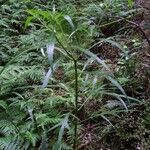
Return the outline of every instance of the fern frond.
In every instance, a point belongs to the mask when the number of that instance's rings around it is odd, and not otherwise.
[[[6,68],[0,76],[0,82],[1,86],[0,91],[0,95],[2,95],[6,94],[11,91],[13,87],[17,86],[21,86],[26,84],[27,86],[27,81],[28,79],[33,80],[40,80],[38,81],[42,80],[42,68],[35,66],[18,66],[10,65],[10,66]]]
[[[6,137],[0,137],[0,149],[3,150],[19,150],[20,149],[19,142],[18,138],[13,136],[8,136]]]

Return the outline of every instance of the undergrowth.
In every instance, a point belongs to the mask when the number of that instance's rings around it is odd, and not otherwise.
[[[141,149],[148,150],[150,141],[149,98],[149,64],[148,60],[149,54],[149,40],[144,30],[135,23],[143,14],[145,9],[140,6],[136,7],[132,0],[105,0],[100,2],[96,0],[66,1],[24,0],[2,0],[0,10],[1,16],[0,25],[0,86],[0,149],[5,150],[33,149],[44,150],[76,150],[83,149],[87,150],[106,149],[120,150],[131,149]],[[140,50],[144,45],[148,45],[142,53],[142,55]]]

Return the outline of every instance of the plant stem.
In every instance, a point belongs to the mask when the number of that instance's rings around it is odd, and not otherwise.
[[[78,109],[78,74],[77,67],[78,69],[77,63],[77,59],[74,58],[68,51],[60,41],[56,35],[56,39],[57,41],[64,50],[69,57],[74,63],[74,67],[75,71],[74,69],[75,73],[74,71],[75,75],[75,116],[77,117]],[[73,150],[76,150],[77,144],[77,128],[78,122],[77,118],[76,119],[75,117],[74,130],[74,139],[73,146]]]
[[[75,74],[75,115],[77,115],[78,109],[78,77],[77,64],[77,60],[74,60],[74,64]],[[74,141],[73,150],[76,150],[77,142],[77,128],[78,122],[76,118],[75,119],[75,123],[74,126],[75,124],[74,129]]]
[[[69,58],[75,62],[76,60],[75,59],[68,51],[60,41],[57,36],[55,36],[57,41],[64,50],[69,57]]]

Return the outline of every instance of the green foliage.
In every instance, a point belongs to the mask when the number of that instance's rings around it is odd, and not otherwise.
[[[0,25],[1,29],[0,44],[0,119],[0,149],[5,150],[33,149],[44,150],[70,150],[74,145],[74,149],[85,144],[86,140],[84,141],[80,140],[83,136],[82,128],[86,128],[87,123],[97,124],[99,127],[99,120],[104,124],[103,131],[109,126],[114,127],[113,117],[119,118],[120,114],[130,111],[130,106],[141,104],[141,101],[131,97],[124,87],[128,86],[132,79],[130,73],[136,69],[136,60],[135,55],[130,55],[125,47],[118,43],[116,37],[106,37],[105,33],[101,32],[100,25],[112,23],[115,17],[121,16],[126,16],[135,10],[127,11],[127,4],[132,7],[132,1],[111,0],[97,1],[84,1],[63,1],[59,0],[58,2],[52,1],[8,0],[10,1],[1,1],[2,5],[0,9],[1,17]],[[107,44],[119,50],[120,56],[119,62],[122,66],[117,68],[119,72],[112,72],[112,65],[92,51],[92,47],[99,46]],[[143,125],[145,129],[149,124],[148,116],[144,114],[143,121]],[[135,40],[133,45],[135,48],[140,44],[138,40]],[[96,136],[101,137],[101,135]]]

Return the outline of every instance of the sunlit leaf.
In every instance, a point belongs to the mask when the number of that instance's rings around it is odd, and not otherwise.
[[[26,29],[28,25],[29,27],[29,25],[33,19],[34,17],[33,16],[29,16],[25,22],[25,29]]]
[[[40,49],[43,56],[45,57],[46,56],[43,48]]]
[[[133,6],[133,0],[128,0],[128,6],[131,7]]]
[[[49,80],[52,76],[52,68],[50,67],[44,78],[44,79],[42,87],[45,88],[48,84]]]
[[[124,90],[121,85],[117,82],[118,81],[109,76],[105,77],[110,81],[111,81],[113,85],[117,87],[125,96],[127,96]]]
[[[70,16],[66,15],[64,17],[70,25],[72,28],[73,29],[75,29],[75,27],[72,20]]]
[[[54,53],[55,43],[53,42],[49,44],[47,44],[47,48],[48,60],[50,64],[51,66],[53,62],[53,57]]]
[[[121,97],[117,97],[117,98],[123,105],[126,110],[127,112],[128,110],[128,109],[125,103],[122,99]]]
[[[69,129],[69,124],[68,123],[69,119],[68,121],[69,115],[67,114],[63,120],[61,122],[61,126],[58,137],[58,141],[56,142],[61,143],[62,138],[63,138],[65,128],[66,129],[70,130]]]

